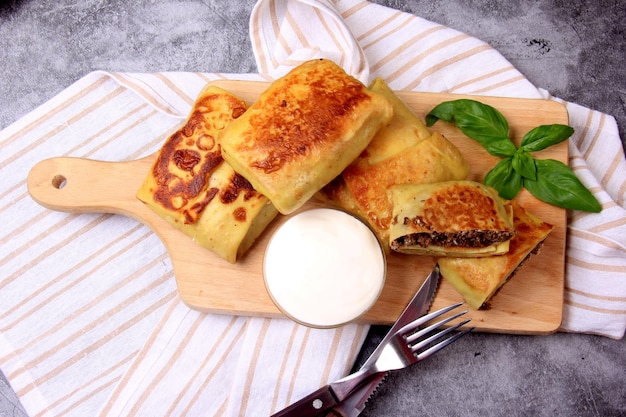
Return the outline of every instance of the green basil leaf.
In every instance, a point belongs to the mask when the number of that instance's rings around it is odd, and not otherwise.
[[[434,107],[426,116],[426,124],[430,127],[440,119],[448,122],[452,122],[467,136],[479,142],[492,155],[505,157],[513,155],[516,149],[515,145],[511,142],[508,136],[509,132],[509,128],[508,123],[502,114],[496,109],[490,106],[474,100],[464,99],[450,101],[444,102]]]
[[[502,157],[506,157],[514,155],[516,151],[515,145],[507,138],[495,138],[490,141],[486,143],[482,143],[483,147],[492,155]]]
[[[527,190],[538,199],[553,205],[563,208],[597,213],[602,210],[601,205],[593,195],[580,181],[572,170],[567,165],[555,160],[548,159],[544,160],[536,160],[535,162],[537,169],[537,180],[524,179],[524,185]]]
[[[527,133],[522,140],[520,147],[526,151],[531,152],[538,151],[559,143],[567,139],[574,133],[574,129],[570,126],[559,124],[553,124],[551,125],[544,125],[536,127]]]
[[[503,159],[494,166],[486,175],[484,179],[483,183],[496,189],[501,197],[510,200],[514,198],[520,191],[523,185],[523,180],[520,174],[512,168],[512,157],[508,157]]]
[[[536,180],[536,172],[537,170],[534,159],[529,153],[519,149],[514,155],[512,161],[512,165],[513,169],[519,173],[522,177],[527,178],[532,180]]]
[[[450,122],[455,121],[458,128],[480,129],[476,136],[487,135],[491,137],[508,137],[509,129],[508,123],[502,114],[496,109],[490,106],[474,100],[466,99],[460,99],[441,103],[431,110],[427,116],[427,122],[428,126],[432,126],[429,121],[440,119]]]
[[[452,122],[454,118],[455,109],[457,105],[457,101],[447,101],[441,103],[433,108],[426,116],[425,120],[428,127],[433,126],[439,119],[443,120],[447,122]]]

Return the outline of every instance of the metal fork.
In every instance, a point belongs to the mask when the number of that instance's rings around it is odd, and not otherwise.
[[[387,342],[377,360],[369,366],[323,387],[279,412],[272,417],[312,416],[329,409],[339,402],[344,400],[364,382],[371,377],[380,373],[405,368],[422,360],[457,340],[474,329],[474,326],[457,332],[455,331],[472,319],[468,319],[439,331],[436,330],[465,314],[467,310],[454,314],[424,328],[416,330],[421,326],[459,307],[463,303],[458,303],[421,317],[399,329]]]
[[[334,382],[329,385],[338,396],[348,396],[358,385],[371,376],[378,373],[401,369],[421,361],[457,340],[474,329],[474,326],[458,332],[454,332],[472,320],[468,319],[438,332],[434,331],[467,313],[466,309],[417,331],[416,330],[421,326],[462,305],[462,303],[457,303],[421,317],[399,329],[383,348],[379,357],[371,366],[367,367]]]

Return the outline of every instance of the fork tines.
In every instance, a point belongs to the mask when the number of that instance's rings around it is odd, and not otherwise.
[[[402,334],[418,361],[422,360],[441,349],[447,346],[466,334],[472,331],[474,327],[467,328],[461,331],[455,332],[461,327],[471,321],[471,319],[467,319],[451,326],[439,332],[433,333],[434,331],[467,313],[467,309],[422,328],[419,327],[462,305],[462,303],[457,303],[421,317],[401,328],[397,333]]]

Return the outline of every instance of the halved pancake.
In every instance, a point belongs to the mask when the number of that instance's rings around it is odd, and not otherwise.
[[[375,230],[379,236],[384,242],[388,242],[388,235],[393,213],[393,205],[388,191],[396,184],[419,184],[466,178],[468,167],[456,147],[439,133],[435,134],[398,154],[374,165],[363,164],[358,161],[347,168],[342,175],[348,191],[354,200],[361,214]]]
[[[168,222],[191,237],[198,243],[232,263],[247,250],[267,225],[278,213],[265,196],[255,190],[247,180],[237,173],[222,159],[220,147],[215,139],[224,128],[245,111],[246,106],[243,101],[223,89],[209,85],[199,95],[185,124],[168,138],[160,149],[149,173],[137,193],[137,197]]]
[[[397,185],[392,188],[393,218],[390,229],[390,246],[392,250],[403,253],[423,255],[448,256],[488,256],[507,252],[510,239],[514,236],[515,231],[510,210],[509,211],[495,189],[473,181],[447,181],[438,183],[409,185]]]
[[[370,90],[330,60],[319,59],[305,62],[274,82],[242,116],[228,126],[220,138],[224,158],[260,192],[267,196],[281,213],[288,214],[300,207],[324,186],[341,173],[368,145],[377,131],[392,118],[392,106],[385,97]]]
[[[487,303],[501,286],[512,276],[522,263],[534,253],[538,252],[543,242],[552,230],[553,226],[539,219],[530,213],[513,200],[512,204],[514,216],[514,223],[516,234],[510,242],[509,251],[504,255],[476,258],[455,258],[447,257],[438,259],[441,274],[463,297],[468,304],[474,309],[487,308]]]
[[[320,199],[338,206],[364,219],[373,229],[388,249],[389,231],[392,215],[392,204],[388,191],[395,184],[415,184],[464,179],[469,171],[469,167],[457,147],[439,133],[431,134],[425,126],[406,104],[381,80],[377,79],[369,88],[384,95],[393,105],[394,115],[390,123],[380,129],[365,151],[337,178],[325,187],[318,195]]]

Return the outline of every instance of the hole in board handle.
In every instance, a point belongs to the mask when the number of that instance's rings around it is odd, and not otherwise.
[[[55,175],[52,180],[52,184],[54,188],[59,189],[59,190],[66,186],[67,182],[67,178],[65,176],[61,175]]]

